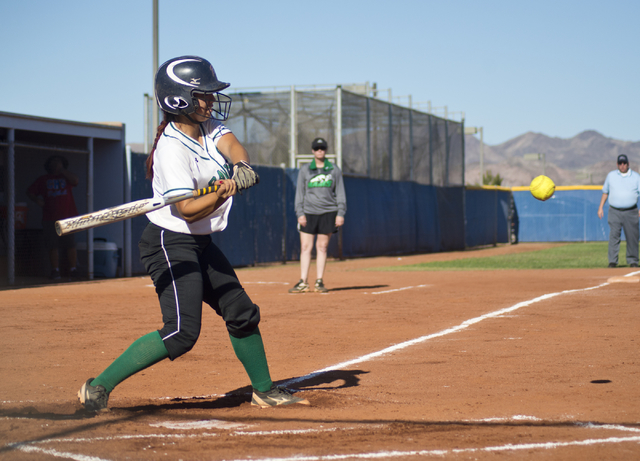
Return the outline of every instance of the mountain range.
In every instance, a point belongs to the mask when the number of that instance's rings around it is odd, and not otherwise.
[[[595,130],[588,130],[568,139],[552,137],[539,133],[529,132],[497,145],[484,145],[483,163],[485,172],[490,171],[494,176],[498,174],[503,178],[502,185],[507,187],[520,186],[528,186],[533,178],[543,173],[550,177],[558,186],[583,185],[602,185],[608,172],[616,169],[617,155],[626,154],[629,159],[631,170],[640,171],[640,142],[623,141],[606,137]],[[480,184],[480,141],[475,135],[465,135],[465,183],[469,185]],[[530,160],[531,155],[526,158],[524,154],[539,154],[537,160]]]

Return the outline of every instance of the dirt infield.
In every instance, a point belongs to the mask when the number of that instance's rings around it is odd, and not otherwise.
[[[329,294],[287,294],[287,289],[299,278],[296,263],[238,270],[241,281],[262,312],[261,326],[273,379],[301,392],[313,405],[258,410],[251,406],[247,377],[233,353],[223,322],[205,307],[202,336],[193,351],[173,362],[164,361],[123,382],[110,396],[110,411],[94,416],[80,410],[75,393],[86,379],[99,373],[135,339],[162,326],[154,290],[148,277],[86,282],[1,291],[0,459],[17,460],[239,460],[443,459],[605,459],[640,459],[639,283],[606,283],[610,277],[632,274],[633,269],[402,272],[366,270],[370,268],[462,257],[474,257],[525,251],[542,246],[521,244],[468,252],[330,262],[325,279]]]

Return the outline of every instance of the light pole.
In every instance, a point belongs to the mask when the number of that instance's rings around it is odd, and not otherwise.
[[[480,135],[480,174],[481,182],[480,180],[481,185],[484,185],[484,154],[483,131],[483,127],[465,127],[464,133],[466,134],[473,135],[479,133]]]
[[[155,88],[155,76],[157,72],[159,64],[158,59],[159,59],[159,55],[158,51],[159,47],[158,40],[158,27],[159,9],[158,0],[153,0],[153,69],[152,88]],[[155,107],[152,113],[152,125],[155,129],[159,124],[159,109]]]

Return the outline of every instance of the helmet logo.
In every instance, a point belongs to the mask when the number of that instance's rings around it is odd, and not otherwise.
[[[174,109],[184,109],[188,107],[189,103],[185,100],[182,98],[178,96],[168,96],[164,99],[164,103],[168,106]]]
[[[200,85],[200,82],[201,78],[192,78],[190,83],[194,85]]]
[[[194,84],[193,81],[198,79],[192,79],[192,83],[189,83],[181,79],[175,74],[174,69],[176,65],[181,64],[185,62],[202,62],[197,59],[181,59],[183,60],[178,60],[168,65],[167,70],[167,74],[171,79],[179,84],[189,86],[195,87],[199,84]]]

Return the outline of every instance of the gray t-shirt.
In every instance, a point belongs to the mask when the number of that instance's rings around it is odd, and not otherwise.
[[[307,165],[303,165],[300,169],[298,177],[295,199],[295,210],[297,218],[305,214],[318,215],[331,212],[337,212],[338,216],[344,217],[346,213],[346,197],[341,169],[326,159],[322,168],[316,168],[315,161]]]

